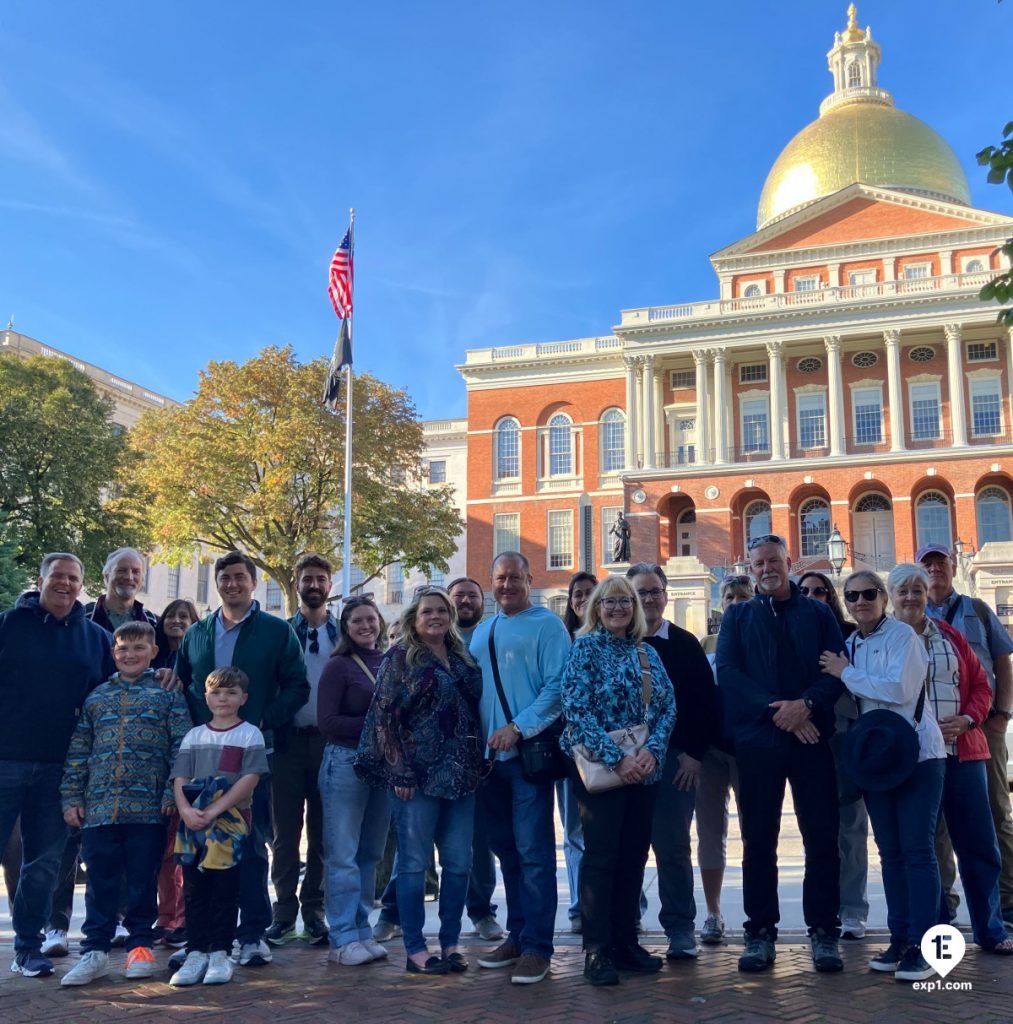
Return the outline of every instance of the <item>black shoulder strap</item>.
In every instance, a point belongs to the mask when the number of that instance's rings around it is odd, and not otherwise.
[[[954,601],[946,613],[945,618],[946,622],[951,625],[952,624],[963,598],[962,597],[955,601]]]
[[[501,680],[494,642],[494,636],[497,616],[494,616],[490,623],[488,643],[491,665],[493,673],[494,682],[501,705],[508,723],[513,720],[513,714],[506,699]]]

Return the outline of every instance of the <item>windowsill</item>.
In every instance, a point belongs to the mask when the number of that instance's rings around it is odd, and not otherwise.
[[[520,478],[506,478],[508,479],[493,480],[492,491],[493,495],[507,495],[520,494],[522,490],[522,484]]]
[[[536,483],[536,492],[578,490],[582,488],[582,478],[579,476],[569,475],[567,476],[556,476],[539,479]]]

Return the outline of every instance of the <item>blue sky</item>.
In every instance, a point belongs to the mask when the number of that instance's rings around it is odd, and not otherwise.
[[[465,414],[465,391],[454,366],[469,348],[608,333],[624,307],[707,299],[718,291],[707,255],[753,230],[762,181],[782,146],[811,119],[832,84],[824,56],[846,19],[844,0],[688,4],[671,0],[489,3],[185,2],[6,0],[0,8],[0,313],[23,332],[181,400],[189,395],[209,358],[246,359],[268,343],[292,343],[302,359],[331,352],[337,323],[325,294],[327,262],[356,206],[356,366],[409,389],[423,418]],[[858,11],[884,50],[879,84],[892,91],[899,106],[929,123],[955,148],[970,178],[974,205],[1011,214],[1009,190],[987,185],[973,158],[1013,116],[996,40],[1013,38],[1013,3],[867,0]]]

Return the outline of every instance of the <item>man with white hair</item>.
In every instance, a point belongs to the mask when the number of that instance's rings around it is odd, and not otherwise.
[[[102,570],[105,592],[85,607],[85,615],[112,633],[121,625],[131,621],[147,621],[153,627],[157,626],[157,617],[135,598],[143,584],[145,576],[145,559],[137,550],[129,547],[123,547],[115,550],[108,555]]]

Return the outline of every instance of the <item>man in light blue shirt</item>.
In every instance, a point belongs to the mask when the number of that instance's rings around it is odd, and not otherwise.
[[[477,626],[469,649],[484,673],[480,711],[483,730],[495,759],[492,773],[479,794],[488,827],[490,845],[500,862],[506,893],[509,935],[497,949],[479,958],[479,965],[488,968],[513,967],[512,983],[529,984],[540,982],[549,971],[557,900],[552,782],[534,784],[523,779],[517,748],[518,740],[532,738],[553,723],[561,712],[560,684],[570,642],[563,621],[547,608],[532,605],[530,593],[532,578],[527,559],[516,551],[500,554],[492,565],[493,596],[499,608],[495,616]],[[503,709],[494,681],[491,640],[510,716]]]

